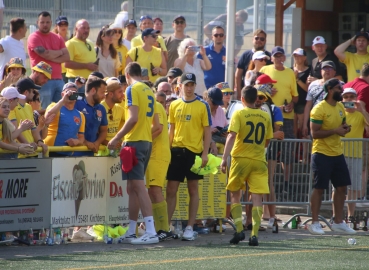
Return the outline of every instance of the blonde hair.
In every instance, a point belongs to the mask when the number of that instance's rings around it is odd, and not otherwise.
[[[179,58],[183,58],[185,54],[186,46],[188,46],[189,43],[193,43],[195,47],[197,45],[196,41],[194,39],[190,38],[186,38],[179,44],[178,48],[177,52],[178,51]],[[198,57],[197,56],[195,53],[194,58]]]
[[[4,141],[8,143],[9,143],[13,142],[12,133],[15,129],[14,125],[8,120],[10,119],[4,118],[2,125],[2,136]],[[9,102],[6,98],[2,97],[0,97],[0,106],[4,103],[6,102],[10,103]]]

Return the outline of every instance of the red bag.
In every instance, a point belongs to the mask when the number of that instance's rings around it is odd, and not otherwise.
[[[122,164],[121,166],[123,171],[126,173],[130,172],[133,168],[134,166],[138,164],[138,161],[136,155],[136,151],[135,147],[128,146],[124,146],[121,150],[120,153],[120,157]]]

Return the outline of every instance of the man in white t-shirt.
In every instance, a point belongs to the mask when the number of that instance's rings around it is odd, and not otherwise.
[[[116,16],[114,23],[119,24],[121,27],[122,28],[125,26],[126,22],[128,19],[128,2],[130,1],[123,1],[121,5],[121,10]]]
[[[27,31],[27,27],[25,21],[25,19],[21,18],[14,18],[10,20],[10,29],[11,35],[5,37],[0,40],[0,76],[2,76],[4,68],[11,58],[18,57],[22,59],[24,64],[26,61],[26,55],[23,42],[21,41],[25,36]]]

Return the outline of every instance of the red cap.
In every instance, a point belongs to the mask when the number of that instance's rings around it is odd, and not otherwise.
[[[256,84],[262,84],[277,83],[277,81],[271,79],[268,75],[264,74],[262,75],[260,75],[256,80]]]

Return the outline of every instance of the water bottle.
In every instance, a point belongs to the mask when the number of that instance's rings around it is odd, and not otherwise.
[[[63,231],[62,239],[62,243],[64,244],[68,244],[68,230],[66,227]]]
[[[349,238],[348,240],[348,244],[352,245],[356,245],[356,239],[354,238]]]
[[[53,246],[54,244],[54,236],[52,226],[52,224],[50,224],[49,232],[47,240],[47,245],[49,246]]]
[[[61,243],[61,233],[60,228],[57,228],[55,231],[55,243],[56,245],[60,245]]]
[[[110,150],[110,156],[114,157],[114,158],[118,157],[118,150],[116,149],[114,150]]]
[[[34,244],[33,239],[33,230],[34,229],[30,228],[28,233],[28,237],[27,238],[29,239],[27,239],[30,245],[33,245]]]
[[[176,221],[176,227],[174,231],[174,235],[173,238],[176,239],[181,239],[183,235],[182,222],[183,221]]]
[[[297,229],[297,222],[296,217],[293,217],[292,221],[291,222],[291,228],[293,229]],[[293,215],[295,215],[295,213],[293,210]]]

